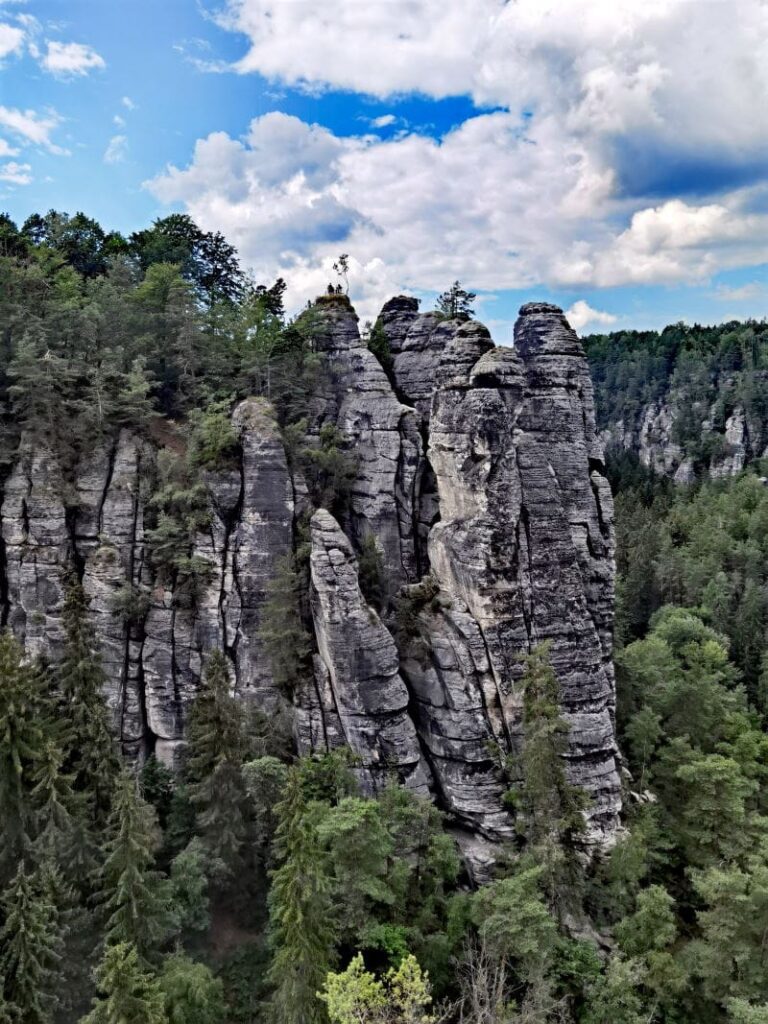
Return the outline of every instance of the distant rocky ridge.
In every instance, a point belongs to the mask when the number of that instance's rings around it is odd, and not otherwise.
[[[153,576],[146,545],[147,467],[157,454],[152,443],[123,430],[64,483],[54,457],[23,439],[3,491],[1,563],[4,618],[30,653],[56,659],[62,647],[62,600],[68,573],[80,573],[110,684],[108,696],[127,753],[174,759],[208,650],[221,646],[230,662],[236,692],[269,713],[287,715],[302,753],[347,745],[356,753],[363,787],[374,792],[394,774],[418,793],[430,793],[473,844],[511,836],[515,823],[503,806],[502,755],[520,749],[522,734],[521,656],[546,639],[559,681],[563,713],[570,726],[567,759],[569,777],[589,794],[587,841],[609,844],[619,827],[620,781],[614,730],[613,630],[613,506],[596,429],[591,381],[582,347],[558,307],[535,302],[522,307],[515,331],[515,348],[495,347],[485,327],[474,321],[447,321],[419,311],[416,300],[398,295],[384,306],[379,320],[394,358],[390,376],[360,338],[357,318],[348,300],[340,296],[317,303],[316,347],[327,363],[326,383],[313,400],[310,435],[333,423],[354,451],[356,469],[347,508],[339,521],[323,508],[311,515],[310,595],[313,671],[290,699],[275,685],[260,637],[261,614],[277,561],[294,549],[298,517],[307,510],[307,487],[292,470],[268,401],[246,398],[232,413],[241,448],[239,467],[204,474],[211,506],[211,526],[197,536],[193,553],[213,566],[203,591],[191,606]],[[389,593],[411,612],[405,629],[397,627],[393,605],[379,613],[368,605],[358,583],[358,555],[372,537],[381,554]],[[138,614],[115,616],[115,596],[126,588],[145,597]]]

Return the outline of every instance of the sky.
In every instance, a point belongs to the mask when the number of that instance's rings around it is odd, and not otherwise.
[[[362,318],[372,318],[389,295],[416,294],[426,309],[455,278],[478,295],[477,311],[500,343],[509,342],[518,306],[533,299],[557,302],[580,332],[663,326],[676,321],[711,323],[768,315],[768,9],[766,0],[243,0],[0,0],[0,208],[20,223],[32,212],[83,210],[107,227],[128,233],[174,211],[187,211],[204,230],[220,230],[236,245],[246,266],[263,283],[285,276],[290,307],[297,310],[335,278],[331,265],[341,252],[350,254],[350,294]]]

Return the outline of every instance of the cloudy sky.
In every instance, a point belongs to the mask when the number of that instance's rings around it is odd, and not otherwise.
[[[187,210],[203,228],[223,230],[261,281],[286,276],[294,306],[325,287],[335,255],[351,254],[351,294],[363,316],[372,316],[385,297],[402,290],[421,295],[426,305],[455,278],[480,294],[480,313],[504,342],[520,302],[545,297],[567,308],[578,330],[768,316],[768,4],[763,0],[161,0],[0,0],[0,206],[21,222],[32,210],[84,210],[107,226],[130,231],[174,210]]]

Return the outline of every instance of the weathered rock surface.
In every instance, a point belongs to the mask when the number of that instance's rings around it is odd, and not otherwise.
[[[408,713],[409,694],[399,670],[399,654],[395,641],[373,608],[367,605],[359,587],[357,565],[352,545],[330,513],[321,509],[313,515],[311,523],[311,606],[319,657],[320,686],[327,679],[346,743],[360,759],[362,777],[370,790],[380,788],[394,775],[401,778],[409,787],[426,794],[427,779],[415,727]]]
[[[558,308],[534,303],[522,308],[513,348],[497,348],[481,323],[440,320],[403,295],[386,304],[379,319],[393,354],[392,380],[360,339],[356,314],[344,296],[320,301],[313,316],[315,346],[325,366],[312,405],[308,443],[320,445],[324,427],[333,427],[355,465],[350,493],[337,518],[323,508],[312,514],[308,621],[313,637],[312,667],[291,698],[276,687],[260,637],[264,603],[279,560],[293,550],[295,533],[310,501],[304,479],[291,471],[273,413],[264,398],[245,399],[232,413],[240,444],[240,464],[204,474],[211,521],[193,540],[188,554],[211,569],[194,600],[154,568],[147,538],[154,512],[150,500],[158,444],[123,431],[93,452],[66,483],[52,453],[24,439],[5,485],[0,509],[6,620],[31,653],[57,659],[63,640],[61,615],[68,573],[81,576],[108,679],[107,696],[127,752],[138,755],[152,749],[171,764],[184,737],[186,717],[211,648],[222,648],[230,661],[233,689],[272,716],[291,712],[297,747],[304,752],[348,746],[357,754],[360,781],[373,792],[394,776],[419,793],[430,793],[447,811],[478,874],[488,870],[490,841],[512,837],[515,823],[503,803],[505,758],[523,745],[521,657],[546,639],[569,727],[568,775],[590,794],[588,838],[609,843],[618,826],[619,780],[614,734],[612,504],[595,423],[591,383],[581,345]],[[372,536],[384,567],[382,610],[371,608],[361,590],[358,560]],[[741,420],[733,414],[731,467],[738,463]],[[646,428],[647,438],[667,430],[661,413]]]
[[[641,406],[633,420],[618,420],[607,425],[601,432],[601,441],[607,450],[630,452],[637,456],[641,464],[659,474],[673,479],[676,484],[689,484],[702,475],[717,479],[736,475],[752,460],[765,457],[768,450],[765,445],[766,427],[758,418],[748,416],[742,405],[736,405],[724,419],[716,403],[709,405],[701,402],[691,403],[687,397],[671,388],[664,398]],[[680,426],[692,415],[700,424],[697,437],[689,438],[686,446],[679,441]],[[723,380],[714,385],[715,391],[728,393],[729,381]],[[691,443],[699,450],[690,455]]]

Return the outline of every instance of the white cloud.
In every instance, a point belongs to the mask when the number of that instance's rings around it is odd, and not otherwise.
[[[0,181],[21,185],[26,185],[31,183],[33,179],[30,173],[32,167],[26,163],[22,164],[12,161],[0,166]]]
[[[735,302],[743,302],[766,296],[766,285],[757,281],[753,281],[740,286],[731,286],[721,285],[716,288],[713,294],[714,298],[720,301]]]
[[[25,142],[40,145],[57,155],[66,155],[67,151],[52,142],[51,134],[60,124],[60,117],[54,112],[50,111],[44,114],[40,114],[30,109],[25,111],[0,105],[0,125]]]
[[[104,162],[108,164],[116,164],[124,161],[127,155],[128,145],[127,136],[118,134],[111,138],[105,150],[103,158]]]
[[[596,324],[607,326],[616,322],[617,318],[616,316],[607,312],[591,308],[585,300],[577,300],[566,312],[566,317],[573,328],[578,332],[582,330],[587,324]]]
[[[56,41],[47,41],[47,51],[41,61],[41,66],[50,73],[58,77],[73,77],[87,75],[92,69],[102,69],[106,67],[105,61],[92,47],[78,43],[64,43]]]
[[[4,139],[0,137],[0,157],[9,157],[18,155],[19,151],[18,149],[13,147]]]
[[[554,5],[535,0],[391,0],[376,4],[336,0],[332,12],[311,0],[227,0],[220,23],[246,36],[249,50],[233,69],[310,89],[346,88],[387,98],[412,89],[434,98],[462,94],[502,109],[473,116],[439,141],[407,130],[390,139],[341,137],[281,114],[258,118],[242,140],[218,131],[198,141],[188,168],[169,168],[148,186],[163,202],[182,202],[203,227],[225,231],[260,274],[286,273],[298,302],[323,283],[327,263],[339,249],[353,253],[359,293],[385,286],[437,291],[457,276],[474,289],[533,288],[540,285],[579,287],[703,280],[717,270],[768,260],[768,205],[754,191],[768,157],[765,115],[768,104],[768,10],[762,0],[741,0],[737,19],[729,3],[692,3],[684,0],[560,0]],[[366,128],[389,127],[395,113],[370,119]]]
[[[122,128],[126,126],[126,121],[122,116],[118,115],[114,115],[113,122],[116,127]]]
[[[22,29],[5,23],[0,23],[0,60],[10,55],[20,53],[22,47],[24,42],[24,33]]]
[[[136,105],[134,101],[128,96],[124,96],[121,101],[122,105],[130,111],[136,110]]]
[[[197,142],[191,163],[184,169],[170,167],[147,185],[166,204],[182,202],[203,228],[222,230],[263,278],[283,272],[292,287],[292,299],[298,304],[327,283],[325,267],[340,248],[357,258],[352,288],[366,294],[373,277],[383,285],[385,265],[392,287],[436,291],[457,277],[475,289],[533,288],[543,282],[555,286],[592,286],[694,280],[721,268],[768,257],[766,217],[748,213],[749,192],[736,192],[717,203],[689,204],[676,200],[637,209],[613,196],[612,175],[601,170],[584,144],[557,145],[557,126],[545,118],[523,131],[519,120],[505,111],[473,117],[439,141],[412,133],[385,141],[370,136],[338,138],[326,129],[276,112],[254,120],[242,141],[219,131]]]

